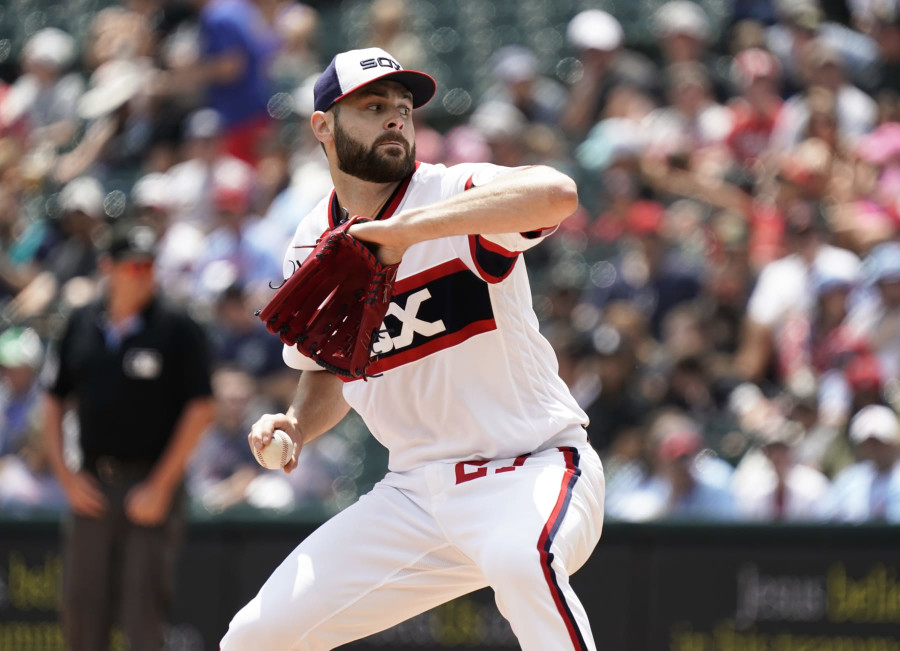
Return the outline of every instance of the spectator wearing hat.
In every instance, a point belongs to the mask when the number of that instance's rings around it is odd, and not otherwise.
[[[183,123],[184,138],[182,155],[183,161],[170,168],[166,173],[169,181],[168,197],[171,204],[173,222],[188,222],[207,232],[212,228],[215,217],[215,207],[213,201],[213,179],[218,174],[227,173],[219,170],[233,169],[235,175],[252,176],[254,172],[248,163],[228,153],[224,135],[225,126],[223,116],[213,108],[205,107],[193,112],[186,117]]]
[[[818,272],[826,275],[828,269],[849,269],[860,266],[859,260],[852,252],[827,244],[828,232],[815,204],[804,201],[795,201],[786,206],[783,214],[786,232],[785,240],[787,255],[763,266],[748,303],[740,344],[735,360],[736,372],[740,378],[762,383],[770,373],[770,365],[775,359],[776,342],[784,335],[787,324],[797,318],[810,319],[815,307],[813,284],[813,276]]]
[[[820,0],[775,0],[774,5],[777,22],[766,29],[766,46],[780,61],[784,74],[784,89],[786,98],[802,90],[808,83],[802,60],[804,50],[811,41],[821,39],[839,58],[841,67],[846,71],[853,83],[869,90],[877,77],[878,47],[868,35],[835,21],[827,20]]]
[[[792,311],[787,317],[781,334],[775,342],[775,356],[779,376],[788,390],[795,396],[809,397],[816,393],[821,375],[840,366],[839,352],[846,337],[843,326],[850,308],[849,297],[861,279],[860,264],[852,258],[843,256],[832,266],[815,268],[810,277],[810,287],[813,293],[811,309],[807,312],[802,310]]]
[[[859,411],[850,422],[849,436],[857,451],[858,462],[845,469],[836,476],[827,499],[826,512],[830,520],[841,523],[854,524],[875,521],[894,523],[900,522],[900,464],[897,459],[900,448],[900,427],[896,412],[883,405],[870,405]]]
[[[610,518],[637,521],[660,519],[671,519],[685,521],[730,521],[736,518],[735,504],[729,488],[731,477],[730,466],[705,452],[706,444],[702,436],[694,428],[683,429],[669,425],[652,437],[651,455],[654,471],[650,476],[630,486],[623,479],[621,493],[615,482],[610,480],[607,496],[607,509]]]
[[[730,111],[716,101],[710,76],[706,67],[696,62],[686,61],[671,64],[663,72],[665,80],[667,103],[649,114],[642,124],[642,129],[646,130],[650,156],[661,159],[677,156],[685,156],[697,150],[722,144],[732,130],[732,116]]]
[[[887,378],[900,376],[900,242],[885,242],[874,247],[863,262],[863,271],[869,290],[855,306],[847,318],[847,327],[850,335],[857,339],[866,341],[879,363],[883,376]]]
[[[111,61],[149,57],[153,56],[156,39],[154,31],[161,16],[154,14],[149,3],[131,2],[124,6],[116,5],[106,6],[95,13],[90,21],[85,39],[83,59],[87,68],[94,70]]]
[[[426,50],[418,33],[412,27],[410,18],[414,14],[413,3],[406,0],[374,0],[370,5],[368,15],[368,32],[363,47],[377,47],[391,53],[409,69],[417,69],[421,66],[426,65],[423,54]]]
[[[58,195],[58,217],[48,224],[34,257],[42,269],[16,296],[7,306],[8,316],[14,320],[22,320],[43,314],[54,305],[56,300],[79,301],[90,293],[99,258],[98,243],[105,231],[104,208],[104,190],[96,179],[89,177],[80,177],[67,184]]]
[[[717,102],[724,102],[733,95],[733,87],[729,78],[719,73],[720,66],[710,57],[709,50],[712,39],[712,27],[708,16],[700,5],[689,0],[672,0],[659,7],[652,17],[652,30],[660,49],[663,67],[668,67],[674,64],[694,64],[703,67],[709,77],[710,91]]]
[[[834,477],[842,470],[856,461],[854,447],[848,436],[847,427],[852,416],[868,406],[884,403],[884,378],[877,358],[861,347],[856,351],[844,353],[847,359],[841,368],[833,369],[822,374],[819,380],[818,426],[805,449],[806,457],[830,477]]]
[[[105,648],[117,613],[129,650],[162,649],[164,621],[171,594],[175,556],[182,527],[182,481],[190,455],[212,418],[209,350],[201,328],[183,310],[173,307],[158,293],[154,278],[155,234],[148,226],[124,222],[118,224],[101,265],[106,282],[102,297],[71,313],[46,373],[44,406],[46,439],[51,466],[65,492],[70,509],[63,542],[63,580],[61,610],[64,635],[69,649],[89,651]],[[63,453],[63,416],[71,406],[77,414],[82,462],[79,468],[69,467]]]
[[[852,415],[868,405],[879,404],[883,401],[883,395],[886,377],[878,357],[869,352],[859,352],[851,357],[843,367],[843,373],[849,392],[850,398],[847,413],[848,417],[844,422]]]
[[[263,221],[255,213],[253,202],[255,178],[254,169],[234,166],[220,166],[215,171],[212,181],[212,197],[215,215],[212,229],[206,237],[206,247],[197,262],[195,281],[195,298],[212,302],[221,292],[234,283],[238,283],[246,288],[249,293],[254,294],[268,287],[273,278],[278,279],[281,275],[281,261],[271,254],[284,234],[271,224]]]
[[[469,118],[468,124],[490,147],[490,162],[507,166],[517,166],[529,163],[529,153],[528,139],[529,123],[525,114],[510,102],[492,100],[479,105]]]
[[[734,500],[728,487],[730,476],[725,481],[726,464],[711,457],[706,457],[699,454],[706,446],[703,437],[694,430],[671,431],[661,439],[657,449],[658,467],[657,471],[658,489],[664,505],[663,517],[686,520],[711,520],[726,521],[734,519],[736,515]],[[717,464],[717,469],[704,469],[704,465]]]
[[[775,13],[772,0],[734,0],[731,20],[736,24],[743,22],[750,22],[755,23],[761,26],[775,23]]]
[[[738,511],[742,519],[766,522],[810,522],[824,519],[823,506],[830,484],[828,478],[817,469],[797,461],[796,447],[803,437],[803,429],[797,422],[785,421],[762,437],[755,448],[745,454],[735,471],[733,490]]]
[[[65,183],[84,174],[94,176],[109,186],[113,184],[127,187],[133,182],[143,163],[143,158],[149,150],[153,133],[153,123],[147,96],[148,83],[151,78],[153,66],[149,59],[114,59],[103,64],[92,73],[88,90],[80,98],[77,105],[78,115],[86,124],[85,132],[74,149],[60,156],[55,165],[54,176],[58,182]]]
[[[43,345],[36,331],[30,328],[12,327],[0,335],[0,506],[5,512],[41,509],[60,509],[65,505],[61,488],[50,470],[41,435],[43,422],[38,375],[43,359]]]
[[[608,13],[598,9],[588,9],[577,14],[568,24],[566,32],[567,41],[581,63],[582,71],[572,82],[569,100],[560,118],[560,125],[573,142],[579,141],[599,120],[609,100],[609,94],[618,86],[624,84],[636,87],[650,94],[657,95],[656,68],[648,59],[624,48],[624,33],[618,20]]]
[[[563,224],[562,229],[588,230],[588,238],[610,244],[621,236],[625,210],[637,199],[650,197],[641,169],[642,157],[645,153],[647,136],[642,123],[655,108],[651,97],[634,86],[621,84],[611,90],[600,120],[590,130],[585,138],[574,147],[575,159],[584,174],[580,195],[581,203],[587,210],[600,216],[589,229],[575,216]],[[615,215],[611,223],[602,217],[604,211]]]
[[[839,52],[824,39],[819,38],[808,41],[798,52],[799,62],[803,75],[804,89],[788,99],[778,117],[772,138],[773,146],[783,151],[797,144],[806,136],[817,111],[822,111],[816,104],[816,96],[812,89],[820,87],[829,93],[833,98],[834,127],[851,145],[875,127],[877,116],[877,105],[871,97],[847,79],[844,61]]]
[[[285,92],[291,92],[308,77],[318,73],[322,68],[318,34],[321,29],[321,20],[319,12],[313,7],[300,1],[288,3],[275,3],[277,9],[272,21],[272,26],[277,36],[279,43],[277,52],[273,58],[270,69],[271,78],[276,89]]]
[[[80,97],[84,90],[84,84],[79,74],[68,71],[75,59],[76,47],[74,38],[64,31],[51,27],[38,30],[24,45],[21,58],[23,72],[11,86],[0,104],[0,135],[11,131],[24,138],[30,147],[40,147],[46,145],[54,148],[65,145],[74,137],[78,123],[76,108]]]
[[[567,99],[567,92],[561,85],[539,73],[537,59],[532,51],[522,45],[509,45],[501,48],[493,54],[489,63],[494,82],[485,92],[483,101],[496,101],[510,103],[520,111],[529,123],[545,124],[555,126]]]
[[[43,360],[43,346],[37,333],[31,328],[12,327],[6,330],[0,337],[0,425],[0,457],[18,453],[31,431],[37,429],[40,425],[37,407],[40,390],[36,380]]]
[[[196,274],[198,261],[203,256],[206,234],[194,222],[173,220],[174,205],[169,174],[151,173],[139,179],[131,190],[131,205],[135,220],[152,228],[158,240],[155,268],[155,275],[160,288],[173,301],[186,305],[194,296],[193,282]]]

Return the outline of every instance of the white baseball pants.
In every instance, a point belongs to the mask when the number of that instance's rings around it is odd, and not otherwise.
[[[410,472],[388,474],[371,492],[318,528],[289,555],[263,585],[257,596],[236,614],[219,646],[222,651],[323,651],[371,635],[464,594],[489,585],[494,589],[497,606],[512,628],[524,651],[596,651],[587,616],[568,579],[587,559],[600,538],[605,486],[600,457],[588,444],[553,448],[515,459],[433,464]]]

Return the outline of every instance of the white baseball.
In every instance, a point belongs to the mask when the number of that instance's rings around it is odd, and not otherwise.
[[[273,437],[267,445],[260,450],[255,450],[255,457],[259,464],[265,468],[270,469],[281,469],[286,465],[292,456],[293,448],[293,443],[288,434],[281,430],[275,430]]]

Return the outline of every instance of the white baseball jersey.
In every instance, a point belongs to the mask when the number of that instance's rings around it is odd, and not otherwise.
[[[380,631],[468,592],[490,586],[523,651],[565,650],[596,651],[587,613],[569,582],[569,576],[585,563],[601,535],[605,486],[600,458],[585,438],[586,418],[558,376],[555,354],[539,332],[521,253],[547,234],[540,233],[449,237],[410,246],[399,267],[395,293],[384,323],[391,337],[382,341],[374,370],[380,377],[345,382],[342,394],[390,452],[391,471],[369,492],[304,539],[267,580],[256,596],[235,615],[220,646],[223,651],[251,651],[262,648],[295,651],[325,651]],[[507,169],[481,163],[449,167],[420,164],[390,199],[380,219],[407,208],[427,205],[493,178]],[[340,219],[340,208],[333,193],[301,222],[286,261],[286,273],[292,270],[327,227]],[[291,346],[285,349],[286,362],[299,369],[319,369]]]
[[[383,323],[389,334],[376,347],[378,359],[370,370],[380,377],[346,382],[342,393],[351,407],[359,413],[374,436],[390,450],[389,468],[398,473],[431,462],[514,457],[572,441],[559,442],[554,436],[587,424],[587,418],[557,373],[558,365],[553,349],[539,332],[539,324],[532,308],[530,284],[520,253],[541,241],[553,229],[521,234],[455,236],[422,242],[409,247],[399,267],[393,299]],[[397,211],[425,206],[482,184],[510,169],[488,164],[463,164],[451,167],[418,163],[415,173],[400,185],[378,218],[387,219]],[[299,225],[285,259],[285,275],[289,275],[324,231],[342,219],[341,209],[333,191]],[[319,367],[292,347],[285,347],[285,361],[293,368],[319,371]]]

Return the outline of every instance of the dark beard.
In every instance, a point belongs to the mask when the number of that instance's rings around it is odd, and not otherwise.
[[[401,139],[405,152],[401,155],[391,153],[386,155],[376,151],[376,147],[383,142],[398,140],[396,136],[386,134],[379,137],[368,150],[364,144],[351,138],[339,125],[335,119],[334,139],[339,170],[367,182],[380,183],[400,182],[415,170],[415,144],[409,145]]]

